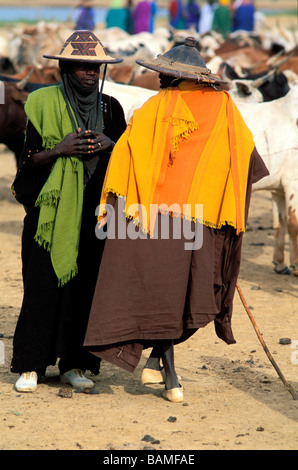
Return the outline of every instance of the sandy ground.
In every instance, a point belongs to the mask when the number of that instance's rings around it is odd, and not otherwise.
[[[99,376],[94,377],[98,394],[90,395],[75,392],[70,399],[56,395],[61,387],[56,367],[49,368],[46,382],[38,387],[34,394],[19,394],[14,389],[15,375],[10,373],[13,335],[22,299],[22,287],[20,253],[20,240],[24,210],[11,196],[10,187],[15,171],[15,162],[12,154],[0,146],[0,331],[4,336],[0,341],[0,358],[4,347],[4,357],[0,366],[0,450],[84,450],[129,451],[146,449],[159,451],[206,450],[297,450],[298,420],[298,403],[285,387],[265,354],[237,293],[234,302],[233,329],[238,344],[229,346],[217,339],[212,324],[199,331],[187,342],[175,348],[177,372],[181,375],[185,399],[183,404],[172,404],[161,397],[162,386],[143,386],[140,382],[141,371],[145,361],[144,355],[135,373],[130,374],[104,362]],[[298,341],[298,279],[290,276],[279,276],[273,273],[271,263],[273,238],[270,193],[260,192],[253,195],[247,232],[244,240],[242,264],[239,284],[269,349],[288,382],[298,391],[298,378],[297,349],[279,343],[281,338],[290,338],[292,342]],[[151,436],[155,442],[142,440],[147,435]]]

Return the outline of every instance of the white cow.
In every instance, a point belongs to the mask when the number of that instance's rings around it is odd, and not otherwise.
[[[106,80],[105,80],[103,89],[103,93],[113,96],[119,101],[123,108],[127,123],[131,117],[134,110],[142,106],[147,99],[159,92],[156,91],[130,85],[120,84]]]
[[[145,32],[130,35],[128,34],[124,37],[119,37],[119,33],[113,28],[114,34],[111,35],[109,27],[106,31],[99,32],[99,36],[107,49],[112,56],[122,58],[126,64],[136,65],[134,60],[141,59],[145,60],[154,58],[168,50],[172,45],[172,36],[170,31],[166,28],[156,28],[153,33]]]
[[[285,234],[289,233],[290,249],[290,262],[292,273],[298,277],[298,247],[297,243],[298,237],[298,82],[292,82],[290,90],[286,96],[270,102],[254,103],[237,103],[243,117],[253,134],[257,149],[268,167],[270,175],[254,185],[254,190],[268,190],[272,192],[273,208],[273,225],[275,233],[273,262],[277,273],[288,273],[284,258]]]
[[[262,85],[261,81],[265,79],[264,78],[252,80],[238,79],[228,80],[225,78],[229,83],[229,93],[237,104],[241,102],[244,103],[255,103],[264,101],[264,97],[258,88]],[[294,82],[298,80],[298,75],[291,70],[286,70],[282,72],[287,79],[289,86]]]
[[[259,89],[255,87],[252,80],[246,80],[244,79],[242,80],[235,79],[230,81],[229,86],[229,93],[237,105],[240,103],[256,103],[263,102],[263,96]]]

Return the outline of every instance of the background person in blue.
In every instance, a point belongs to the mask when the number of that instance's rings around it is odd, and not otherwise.
[[[151,8],[151,15],[150,28],[150,32],[154,32],[155,26],[155,17],[157,13],[158,9],[157,2],[154,0],[150,0]]]
[[[197,32],[198,30],[199,23],[200,17],[200,7],[196,0],[188,0],[185,9],[185,28],[188,29],[193,26]]]
[[[95,25],[95,14],[93,4],[94,2],[91,0],[81,0],[77,7],[77,12],[76,10],[74,18],[75,22],[75,30],[87,30],[91,31],[94,29]]]
[[[253,31],[255,23],[254,18],[255,12],[255,8],[252,0],[242,0],[240,3],[236,2],[235,8],[233,14],[232,31],[241,30],[249,31]]]

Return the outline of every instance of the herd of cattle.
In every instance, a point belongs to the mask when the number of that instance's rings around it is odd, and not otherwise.
[[[193,31],[177,31],[164,27],[158,28],[152,33],[141,33],[137,35],[130,35],[117,28],[104,29],[93,31],[101,40],[109,53],[123,59],[122,64],[109,65],[103,91],[114,96],[121,102],[128,122],[135,108],[141,106],[149,97],[158,92],[159,82],[157,73],[144,69],[136,64],[137,59],[153,58],[177,44],[182,44],[187,36],[195,36],[201,53],[212,72],[217,73],[227,82],[226,88],[233,97],[253,134],[257,148],[271,174],[255,185],[255,189],[271,190],[273,203],[274,251],[273,261],[275,272],[298,275],[298,38],[297,33],[277,26],[271,27],[264,21],[254,33],[236,32],[224,40],[221,35],[210,32],[201,36]],[[4,103],[0,105],[0,142],[14,152],[18,161],[24,140],[25,123],[24,103],[29,93],[40,87],[59,83],[60,76],[56,61],[44,59],[42,55],[59,52],[65,40],[73,32],[62,24],[42,23],[28,27],[17,24],[14,28],[0,30],[0,80],[4,83],[5,95]],[[288,233],[290,252],[289,267],[285,264],[285,238]]]

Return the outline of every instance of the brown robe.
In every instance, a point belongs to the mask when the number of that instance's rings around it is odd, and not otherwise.
[[[214,320],[216,335],[228,344],[235,343],[231,325],[231,320],[234,294],[240,266],[241,249],[243,234],[237,235],[233,227],[226,225],[219,230],[203,226],[203,243],[201,249],[185,250],[185,243],[190,241],[184,238],[178,239],[139,238],[113,239],[107,238],[92,305],[84,346],[95,355],[129,371],[133,372],[138,364],[143,348],[151,346],[154,340],[173,339],[176,344],[186,340],[198,329]],[[255,148],[251,156],[248,179],[246,203],[246,218],[248,214],[252,184],[268,174],[268,170]],[[173,219],[169,216],[170,234]],[[159,214],[159,227],[162,218],[167,216]]]

